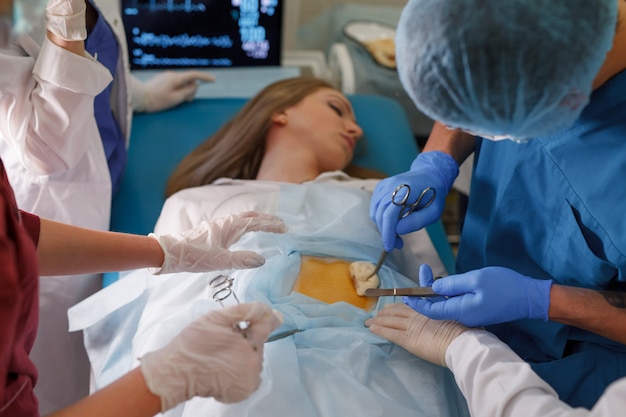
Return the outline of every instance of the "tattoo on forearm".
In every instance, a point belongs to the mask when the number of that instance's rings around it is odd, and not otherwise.
[[[618,308],[626,308],[626,293],[611,291],[598,291],[605,299],[611,306]]]

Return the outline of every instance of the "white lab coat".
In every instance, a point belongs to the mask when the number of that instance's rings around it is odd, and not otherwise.
[[[446,352],[446,363],[453,372],[458,385],[466,398],[472,416],[509,417],[593,417],[622,416],[626,407],[626,378],[622,378],[609,386],[591,411],[580,408],[573,408],[559,400],[554,390],[534,372],[530,366],[516,355],[512,350],[493,335],[484,331],[467,331],[453,341]]]
[[[92,229],[108,230],[110,221],[111,181],[102,143],[94,118],[93,99],[112,81],[109,71],[91,57],[80,57],[50,42],[45,35],[45,25],[42,21],[29,36],[21,37],[18,42],[20,47],[5,52],[0,57],[0,152],[21,209],[58,221]],[[89,365],[81,334],[68,332],[67,309],[101,288],[101,274],[66,277],[43,277],[40,281],[40,328],[31,356],[39,371],[39,379],[35,391],[39,399],[41,414],[46,414],[78,400],[89,393]],[[114,78],[111,105],[127,142],[130,135],[133,102],[137,105],[143,101],[145,89],[140,81],[130,75],[126,41],[117,0],[99,0],[96,5],[115,33],[120,47],[117,73]]]

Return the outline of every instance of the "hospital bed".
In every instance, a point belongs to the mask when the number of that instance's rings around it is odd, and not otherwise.
[[[164,112],[148,114],[138,114],[134,117],[127,166],[121,186],[113,200],[112,207],[111,230],[145,235],[152,231],[165,199],[164,192],[167,178],[180,160],[236,113],[247,100],[240,98],[215,98],[211,99],[198,99]],[[375,169],[390,176],[407,170],[418,151],[409,123],[402,107],[395,101],[385,97],[372,95],[353,95],[348,97],[354,108],[356,117],[364,132],[364,138],[357,143],[354,162],[358,165]],[[426,227],[429,235],[445,267],[451,274],[454,270],[454,257],[441,222]],[[104,278],[105,287],[117,279],[117,273],[107,273]]]

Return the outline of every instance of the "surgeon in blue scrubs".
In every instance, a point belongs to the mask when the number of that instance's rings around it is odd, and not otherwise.
[[[608,384],[626,375],[626,186],[626,73],[626,0],[410,0],[402,13],[396,38],[398,70],[403,85],[419,110],[437,121],[423,152],[418,155],[408,171],[380,182],[371,200],[371,215],[381,232],[387,251],[402,246],[402,235],[421,228],[441,217],[447,193],[458,173],[458,165],[474,151],[474,169],[468,208],[462,232],[455,275],[434,281],[427,265],[420,268],[420,281],[445,297],[404,299],[409,306],[432,319],[456,320],[467,326],[485,326],[524,359],[570,405],[591,408]],[[422,189],[433,186],[437,193],[433,204],[399,221],[399,208],[390,202],[395,187],[408,183],[417,196]]]

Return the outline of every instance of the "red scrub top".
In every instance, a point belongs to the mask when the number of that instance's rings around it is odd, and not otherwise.
[[[2,380],[0,387],[0,416],[21,417],[35,417],[39,416],[37,400],[34,393],[34,387],[37,377],[36,368],[29,358],[29,353],[35,340],[38,323],[38,269],[36,253],[36,246],[39,238],[40,222],[38,217],[18,210],[12,189],[8,181],[4,166],[0,159],[0,376]]]

